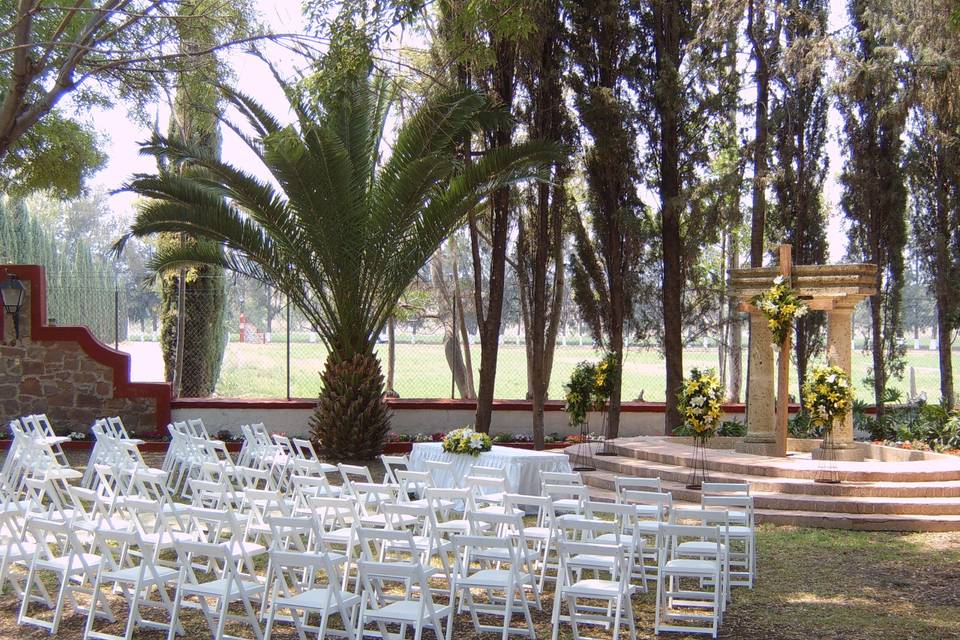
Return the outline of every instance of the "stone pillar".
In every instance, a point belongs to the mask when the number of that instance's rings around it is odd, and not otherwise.
[[[772,335],[765,316],[761,313],[754,312],[749,314],[750,328],[749,373],[747,384],[747,414],[746,418],[747,434],[742,442],[735,445],[738,452],[760,455],[776,455],[775,380],[775,353],[772,346]]]
[[[841,367],[850,376],[852,363],[852,317],[854,300],[827,312],[827,361],[829,365]],[[846,416],[844,420],[833,427],[833,457],[838,460],[853,461],[862,461],[864,457],[863,450],[853,441],[853,418],[851,410]],[[824,456],[822,446],[812,452],[812,457],[818,459]]]

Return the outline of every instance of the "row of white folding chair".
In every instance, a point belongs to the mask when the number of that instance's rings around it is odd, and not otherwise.
[[[23,482],[26,477],[35,477],[43,474],[52,469],[68,469],[69,467],[61,446],[68,438],[56,436],[46,416],[41,413],[16,419],[10,422],[9,426],[13,439],[0,474],[0,486],[7,494],[4,499],[16,500],[23,489]]]
[[[81,481],[82,486],[90,488],[95,480],[92,468],[95,464],[103,464],[121,467],[135,466],[142,463],[142,458],[137,447],[143,441],[130,437],[120,417],[115,416],[107,418],[99,418],[91,425],[90,432],[96,441],[89,457],[87,468]]]

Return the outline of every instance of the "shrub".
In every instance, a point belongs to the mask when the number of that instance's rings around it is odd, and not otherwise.
[[[737,420],[727,420],[721,422],[717,432],[717,436],[732,437],[742,437],[746,435],[747,431],[746,426],[744,423]]]

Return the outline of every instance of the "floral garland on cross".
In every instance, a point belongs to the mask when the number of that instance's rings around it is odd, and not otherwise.
[[[449,432],[443,439],[442,444],[442,450],[447,453],[462,454],[478,456],[480,453],[490,451],[492,447],[492,441],[489,435],[475,431],[472,427],[463,427]]]
[[[753,297],[752,302],[766,317],[773,337],[773,344],[776,348],[783,345],[796,318],[803,317],[809,310],[809,306],[801,300],[796,290],[791,287],[785,276],[780,275],[775,278],[772,286],[766,291]]]
[[[810,415],[811,422],[816,426],[823,428],[825,437],[829,436],[836,423],[844,418],[853,406],[853,391],[848,374],[840,367],[836,366],[814,367],[802,388],[804,405]]]

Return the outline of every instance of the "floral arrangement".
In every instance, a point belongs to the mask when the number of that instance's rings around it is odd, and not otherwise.
[[[721,405],[724,398],[724,389],[713,370],[704,370],[693,368],[688,378],[684,379],[681,391],[678,395],[679,409],[684,421],[684,426],[692,431],[695,438],[704,439],[711,437],[717,429],[722,409]]]
[[[84,441],[88,438],[86,433],[74,431],[69,434],[69,438],[74,441]]]
[[[572,372],[570,380],[565,387],[565,410],[569,415],[571,424],[578,425],[585,423],[588,410],[603,410],[615,387],[619,373],[619,367],[615,356],[611,353],[607,353],[598,363],[584,362],[578,363]]]
[[[842,419],[853,407],[853,392],[848,375],[843,369],[837,366],[815,367],[807,378],[802,390],[804,406],[810,414],[811,422],[816,425],[824,428],[825,432],[830,430],[838,419]]]
[[[489,435],[477,432],[468,426],[448,432],[443,440],[442,445],[443,451],[449,453],[464,454],[476,456],[483,452],[489,451],[492,447],[492,441]]]
[[[754,297],[752,302],[767,318],[769,327],[773,336],[773,343],[776,348],[782,345],[787,337],[795,319],[804,316],[809,310],[809,306],[800,299],[795,289],[791,287],[784,276],[780,275],[775,278],[774,283],[767,291]]]

